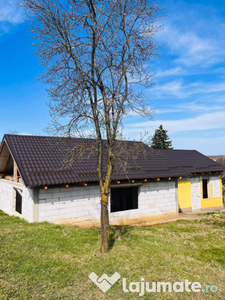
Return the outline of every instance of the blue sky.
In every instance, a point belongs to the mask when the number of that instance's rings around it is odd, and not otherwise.
[[[155,109],[154,121],[149,121],[136,116],[124,118],[124,135],[128,138],[134,138],[139,139],[141,133],[147,132],[150,136],[161,123],[168,131],[175,148],[184,149],[195,149],[207,155],[225,154],[225,6],[225,2],[209,0],[201,1],[179,1],[165,0],[160,3],[166,8],[168,16],[163,19],[164,27],[156,37],[156,42],[163,46],[160,50],[161,56],[151,59],[150,66],[152,72],[156,72],[154,86],[145,92],[149,98],[149,105]],[[23,21],[23,10],[16,6],[16,0],[0,0],[0,119],[0,138],[5,133],[16,132],[23,134],[45,134],[44,129],[50,121],[49,112],[46,103],[48,99],[44,86],[35,79],[41,69],[38,61],[33,52],[31,35],[27,28],[29,24]]]

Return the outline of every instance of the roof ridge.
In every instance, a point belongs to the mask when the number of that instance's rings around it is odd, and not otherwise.
[[[6,136],[20,137],[37,138],[50,138],[67,139],[72,139],[85,140],[89,140],[94,141],[98,139],[96,138],[87,138],[77,137],[55,136],[50,136],[34,135],[29,135],[13,134],[4,134],[3,139],[3,141]],[[145,143],[141,141],[131,140],[118,140],[116,141],[122,142],[126,142],[141,143],[146,145]],[[107,141],[107,139],[103,139],[103,141]]]

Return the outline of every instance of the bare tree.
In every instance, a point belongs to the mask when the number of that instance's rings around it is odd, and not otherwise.
[[[144,116],[151,117],[152,110],[148,108],[142,89],[152,85],[152,79],[147,62],[155,53],[156,47],[153,41],[154,36],[159,28],[156,23],[162,10],[158,2],[138,0],[22,0],[20,5],[26,8],[31,24],[31,29],[37,41],[35,52],[39,58],[42,65],[46,67],[46,73],[39,78],[49,86],[48,93],[51,99],[49,104],[55,132],[65,135],[84,135],[92,130],[97,141],[98,161],[98,166],[97,170],[101,195],[101,251],[106,252],[109,248],[109,231],[108,200],[111,180],[115,161],[118,136],[120,135],[122,117],[132,111]],[[103,171],[103,154],[106,150],[108,160],[107,169]]]

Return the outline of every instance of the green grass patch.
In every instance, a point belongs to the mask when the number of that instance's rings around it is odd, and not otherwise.
[[[0,212],[0,299],[87,299],[225,299],[225,289],[224,283],[225,273],[225,233],[224,228],[225,214],[218,216],[208,214],[206,219],[189,221],[181,221],[148,227],[112,226],[110,237],[110,251],[106,254],[99,253],[100,241],[100,230],[96,228],[85,229],[67,225],[55,225],[47,223],[40,223],[30,224],[18,218],[12,217]],[[123,293],[122,288],[122,282],[121,278],[105,295],[87,276],[94,271],[99,277],[104,273],[110,276],[117,272],[129,282],[134,281],[140,281],[142,277],[147,281],[182,281],[186,280],[199,282],[203,285],[218,285],[218,293],[152,293],[139,297],[137,293]]]
[[[219,218],[225,219],[225,212],[209,212],[205,214],[207,216],[218,219]]]

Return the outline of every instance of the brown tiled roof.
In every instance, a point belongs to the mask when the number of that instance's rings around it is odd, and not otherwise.
[[[155,150],[160,154],[182,167],[182,168],[188,172],[193,174],[193,173],[214,172],[220,172],[225,171],[225,167],[217,163],[211,159],[195,150],[178,150],[160,149]]]
[[[77,138],[66,138],[54,137],[32,136],[10,135],[5,135],[4,140],[7,144],[17,165],[26,186],[36,186],[47,185],[68,184],[86,182],[98,182],[97,169],[97,152],[88,150],[91,146],[95,145],[96,141],[91,139],[84,140]],[[139,142],[124,142],[120,141],[120,146],[126,150],[122,153],[132,153],[137,157],[133,159],[130,157],[127,159],[126,155],[122,154],[120,158],[122,162],[128,161],[128,168],[126,173],[119,171],[116,167],[113,176],[113,180],[139,179],[163,178],[183,176],[188,176],[190,173],[158,152]],[[79,144],[82,149],[85,144],[86,150],[83,159],[79,160],[77,154],[70,165],[63,163],[66,155],[74,149],[79,149]],[[104,156],[104,166],[106,166],[107,160]],[[139,149],[137,152],[135,149]],[[120,152],[118,148],[118,153]]]

